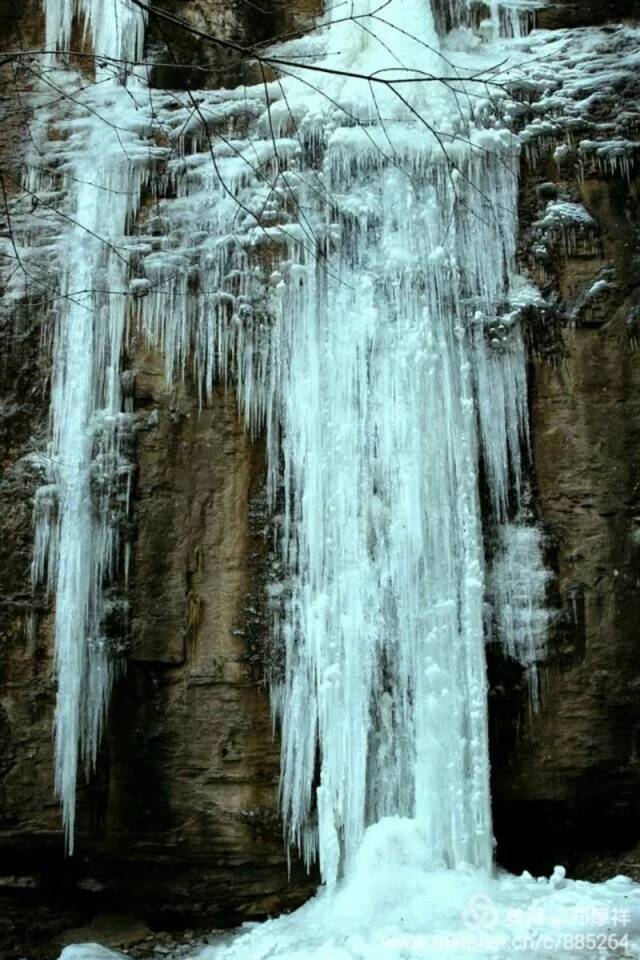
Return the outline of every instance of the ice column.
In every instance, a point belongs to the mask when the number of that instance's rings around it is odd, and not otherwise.
[[[71,130],[61,165],[60,195],[67,198],[58,251],[59,286],[51,317],[54,344],[51,405],[51,439],[46,458],[48,483],[35,495],[36,532],[33,571],[34,582],[47,573],[49,587],[55,594],[55,656],[57,684],[55,723],[55,787],[62,801],[67,848],[73,849],[77,775],[81,761],[89,770],[94,764],[112,680],[112,664],[104,631],[105,587],[120,563],[119,526],[127,510],[132,467],[128,454],[131,418],[123,409],[120,375],[127,309],[128,256],[123,243],[127,223],[139,205],[141,166],[127,151],[128,142],[137,139],[112,122],[127,94],[117,81],[105,80],[94,103],[90,93],[76,102],[67,128]],[[127,3],[80,3],[98,50],[114,56],[131,55],[143,24],[140,15]],[[49,44],[67,45],[74,5],[49,0],[46,7]],[[47,141],[44,129],[40,160],[46,168]],[[66,147],[55,142],[51,148],[63,153]],[[38,175],[31,169],[30,180],[34,187]]]
[[[284,676],[272,678],[273,705],[282,725],[282,804],[289,836],[311,858],[318,852],[327,883],[349,871],[366,827],[387,814],[419,818],[433,867],[490,866],[492,846],[489,792],[484,634],[485,570],[479,497],[479,463],[482,450],[496,514],[503,517],[511,485],[520,483],[520,446],[526,419],[524,348],[517,322],[502,350],[493,352],[487,334],[499,303],[507,299],[515,255],[517,143],[506,130],[460,126],[460,102],[439,82],[415,83],[375,91],[353,76],[326,77],[319,93],[302,76],[286,79],[245,142],[214,144],[215,170],[205,146],[193,149],[176,180],[177,198],[161,206],[177,240],[147,259],[148,276],[164,290],[145,299],[147,333],[175,351],[168,367],[181,370],[189,341],[197,345],[197,368],[208,380],[233,378],[250,427],[266,425],[272,502],[282,504],[277,524],[283,571],[281,616],[276,619],[276,643],[285,650]],[[386,8],[387,29],[380,40],[378,20],[344,23],[326,30],[327,65],[353,74],[385,70],[397,77],[436,76],[442,69],[430,5],[424,0]],[[267,305],[257,309],[254,286],[262,277],[272,291]],[[265,269],[270,243],[280,249],[271,276]],[[189,299],[186,275],[201,277]],[[376,5],[354,3],[356,17]],[[182,277],[166,289],[178,263]]]
[[[47,49],[61,51],[70,50],[75,19],[80,17],[83,27],[85,40],[89,40],[96,54],[114,61],[119,61],[124,69],[126,61],[140,60],[143,51],[145,19],[144,11],[131,0],[44,0]]]

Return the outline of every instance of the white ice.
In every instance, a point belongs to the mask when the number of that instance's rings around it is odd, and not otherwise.
[[[146,15],[140,6],[128,0],[44,0],[47,50],[66,52],[74,50],[72,33],[75,27],[82,23],[85,38],[98,57],[107,58],[129,73],[133,64],[141,59],[143,50]]]

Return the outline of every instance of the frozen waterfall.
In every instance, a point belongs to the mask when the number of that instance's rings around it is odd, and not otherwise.
[[[282,737],[281,799],[288,839],[319,864],[328,886],[352,871],[367,827],[391,816],[418,822],[428,868],[490,868],[492,860],[485,663],[486,589],[480,486],[488,486],[489,524],[506,531],[519,500],[527,438],[526,355],[514,299],[524,284],[515,274],[518,141],[499,118],[505,91],[490,82],[497,51],[489,45],[446,59],[428,0],[393,2],[382,10],[371,0],[355,0],[352,17],[321,22],[308,36],[278,47],[277,57],[290,63],[280,78],[245,90],[178,93],[150,89],[134,67],[142,52],[145,20],[135,3],[46,0],[47,48],[65,51],[78,13],[102,63],[100,83],[84,89],[61,63],[57,83],[75,91],[63,117],[44,114],[28,190],[41,196],[54,187],[66,196],[67,229],[48,241],[59,264],[59,295],[52,316],[54,359],[52,426],[46,482],[37,496],[34,582],[46,574],[56,598],[56,783],[72,847],[78,763],[94,763],[113,673],[113,654],[103,626],[112,582],[126,577],[128,549],[119,533],[127,515],[131,471],[129,417],[121,373],[131,323],[165,353],[167,378],[180,377],[193,364],[205,400],[216,382],[233,382],[249,429],[267,435],[269,495],[284,571],[273,641],[285,651],[284,674],[271,677],[272,700]],[[522,568],[510,604],[539,604],[542,570],[538,533],[531,526],[532,577]],[[527,646],[500,620],[508,654],[540,656],[541,637]],[[520,5],[492,4],[493,36],[517,33],[506,14]],[[155,184],[154,207],[136,220],[143,184]],[[208,133],[241,116],[249,135]],[[303,66],[307,57],[331,69],[320,84]]]
[[[260,925],[200,955],[231,960],[358,960],[602,955],[603,950],[639,956],[640,890],[623,877],[596,885],[568,881],[560,867],[547,879],[493,873],[484,643],[496,638],[528,674],[534,704],[547,623],[543,538],[528,505],[527,352],[521,318],[537,294],[516,270],[518,140],[509,127],[509,92],[495,81],[496,64],[519,57],[518,37],[527,30],[530,0],[491,1],[477,23],[477,6],[462,0],[353,0],[345,17],[330,9],[306,35],[273,48],[280,73],[236,90],[171,91],[151,88],[140,65],[146,26],[138,0],[45,0],[49,67],[34,95],[33,147],[14,239],[47,310],[53,361],[50,441],[37,460],[43,482],[35,498],[34,588],[43,579],[56,606],[56,780],[69,848],[73,843],[78,772],[94,765],[119,652],[108,622],[115,606],[125,612],[130,543],[129,504],[134,463],[128,346],[133,333],[164,353],[167,382],[192,376],[204,405],[219,382],[234,388],[249,432],[265,435],[279,580],[268,585],[275,646],[285,663],[268,678],[282,745],[281,802],[287,840],[320,865],[324,884],[316,897],[295,913]],[[99,59],[96,82],[85,83],[64,58],[75,33],[91,43]],[[66,960],[112,957],[103,947],[67,947]],[[32,291],[19,273],[8,285],[16,299]],[[606,934],[592,938],[596,912],[608,916]]]
[[[122,244],[137,210],[146,167],[156,151],[150,144],[144,150],[136,135],[117,122],[108,128],[99,115],[122,98],[122,86],[105,75],[100,82],[98,102],[92,104],[90,93],[77,110],[68,76],[52,70],[37,97],[37,141],[25,184],[30,200],[37,197],[45,207],[37,256],[52,254],[57,262],[57,287],[49,302],[53,357],[51,393],[51,439],[43,459],[47,482],[36,493],[34,516],[36,532],[32,573],[34,584],[46,576],[48,589],[55,595],[55,652],[57,687],[55,722],[55,789],[62,802],[67,848],[73,852],[76,788],[80,761],[89,773],[95,763],[117,659],[105,634],[105,619],[114,603],[124,604],[109,587],[120,571],[126,580],[130,546],[121,542],[120,529],[126,521],[133,472],[131,418],[120,382],[129,308],[125,297],[129,287],[130,253]],[[86,24],[115,56],[135,56],[143,35],[138,15],[124,5],[121,20],[114,24],[109,4],[83,4]],[[48,44],[66,46],[71,30],[73,3],[47,4]],[[62,215],[67,228],[62,234],[50,198],[67,194]],[[36,291],[50,296],[48,283],[38,279],[39,262],[36,258]],[[51,125],[57,123],[64,132],[62,139],[47,142]],[[65,91],[70,99],[61,108],[59,93]]]
[[[267,430],[272,503],[281,487],[284,504],[278,533],[288,578],[274,641],[286,650],[284,677],[272,679],[272,699],[282,732],[282,807],[290,839],[312,860],[318,850],[323,877],[329,885],[350,868],[368,825],[390,815],[414,817],[422,824],[432,867],[490,866],[492,854],[488,772],[483,598],[485,581],[478,484],[480,455],[484,457],[498,521],[506,520],[507,492],[521,474],[520,447],[525,425],[526,381],[521,333],[515,323],[496,351],[488,334],[500,303],[507,301],[514,258],[518,141],[444,86],[429,80],[443,69],[429,4],[414,0],[384,18],[396,42],[393,52],[353,20],[331,27],[325,34],[327,64],[343,73],[317,93],[300,70],[257,121],[254,142],[215,144],[216,168],[201,140],[185,160],[172,161],[178,197],[160,207],[167,225],[167,244],[145,262],[152,289],[144,304],[145,323],[153,339],[174,344],[174,356],[186,357],[189,342],[198,341],[205,383],[233,375],[249,427]],[[357,77],[377,70],[417,81],[405,87],[382,87],[372,100]],[[263,276],[270,288],[266,312],[255,311],[251,292]],[[266,158],[276,182],[275,188],[255,177],[254,162]],[[269,275],[260,262],[269,243],[283,251]],[[195,269],[202,292],[189,297],[186,286]],[[185,247],[188,226],[202,239],[198,248]]]

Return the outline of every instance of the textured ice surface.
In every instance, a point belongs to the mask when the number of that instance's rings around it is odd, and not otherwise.
[[[324,889],[295,913],[261,924],[247,924],[231,943],[207,947],[191,955],[202,960],[424,960],[490,960],[549,958],[576,960],[617,956],[631,958],[640,957],[640,886],[621,876],[600,884],[568,880],[559,866],[550,878],[517,877],[503,873],[492,876],[473,868],[450,871],[430,869],[429,841],[417,821],[389,818],[369,827],[356,857],[350,877],[331,890]],[[92,944],[65,949],[60,960],[116,960],[117,954],[96,954]]]
[[[60,955],[60,960],[123,960],[124,954],[114,951],[96,943],[85,943],[65,947]]]
[[[509,490],[518,501],[526,420],[525,351],[517,319],[497,315],[520,284],[514,276],[518,140],[495,119],[502,88],[487,90],[486,73],[501,55],[498,41],[451,64],[441,56],[430,5],[424,0],[389,4],[381,14],[371,0],[358,0],[355,20],[331,25],[306,42],[332,71],[318,89],[301,66],[287,69],[282,80],[246,91],[197,93],[197,109],[188,95],[147,91],[135,77],[127,87],[107,79],[75,97],[55,150],[59,172],[32,178],[35,193],[52,181],[66,196],[69,224],[56,242],[62,298],[55,325],[53,436],[46,496],[40,496],[35,574],[45,569],[57,594],[57,782],[71,839],[78,761],[93,763],[111,679],[111,661],[102,631],[103,585],[114,573],[121,539],[112,493],[128,467],[122,442],[127,424],[119,374],[129,304],[149,339],[165,352],[168,380],[193,365],[205,397],[217,380],[234,381],[249,430],[267,432],[270,502],[283,504],[277,531],[284,580],[273,640],[285,650],[285,677],[272,680],[272,704],[282,727],[282,805],[290,840],[319,862],[328,883],[350,869],[367,825],[388,814],[419,817],[434,867],[491,864],[484,650],[485,575],[478,486],[479,460],[483,457],[496,522],[507,520]],[[159,150],[146,137],[153,130],[173,144],[173,155],[156,182],[159,196],[134,243],[125,237]],[[94,42],[112,50],[132,41],[123,4],[121,19],[97,30]],[[203,124],[249,121],[249,137],[204,137]],[[374,73],[411,83],[375,87],[361,77]],[[494,350],[492,330],[510,326]],[[301,56],[304,42],[278,50]],[[92,24],[99,8],[85,3]]]
[[[640,66],[640,31],[637,27],[621,26],[587,30],[538,31],[519,43],[524,66],[511,72],[510,82],[514,82],[534,97],[530,108],[521,104],[514,108],[514,114],[533,112],[534,116],[521,133],[521,138],[533,156],[545,152],[545,138],[554,137],[548,142],[555,150],[555,158],[560,163],[578,161],[578,170],[587,171],[592,164],[600,171],[630,176],[636,170],[640,154],[635,136],[639,117],[632,81]],[[565,143],[557,146],[558,137],[565,137]]]
[[[36,93],[38,109],[32,130],[37,158],[26,168],[25,185],[29,200],[38,197],[43,225],[30,258],[32,288],[41,297],[50,299],[50,335],[54,344],[51,389],[51,439],[42,461],[47,483],[36,494],[34,512],[36,531],[32,572],[34,584],[44,578],[55,597],[55,656],[57,687],[55,722],[56,765],[55,789],[62,802],[68,849],[73,850],[76,784],[81,763],[89,770],[95,761],[113,676],[113,661],[104,627],[105,589],[119,568],[126,578],[128,554],[119,539],[119,527],[126,518],[133,470],[131,459],[131,418],[121,388],[121,365],[129,309],[125,297],[130,265],[123,239],[137,210],[146,166],[158,151],[138,138],[139,122],[124,101],[127,92],[117,81],[104,78],[79,101],[74,99],[60,105],[58,93],[69,89],[69,78],[60,70],[49,70],[44,88]],[[91,10],[109,19],[110,4],[91,5]],[[67,7],[57,3],[46,6],[62,16]],[[49,133],[55,126],[62,137],[48,141]],[[130,7],[119,5],[125,18]]]
[[[144,12],[129,0],[44,0],[46,19],[46,35],[47,49],[65,51],[72,50],[72,31],[74,17],[79,15],[83,23],[85,35],[97,55],[121,62],[122,70],[128,67],[127,61],[136,61],[142,56],[145,22]]]
[[[595,221],[582,204],[564,201],[552,201],[547,204],[543,220],[541,222],[548,225],[551,224],[568,225],[582,227],[595,227]]]
[[[251,927],[228,946],[206,948],[197,955],[203,960],[409,960],[442,960],[461,957],[511,960],[515,957],[555,957],[565,960],[618,954],[629,957],[640,956],[640,887],[622,876],[600,884],[566,880],[563,868],[556,868],[551,878],[517,877],[502,873],[492,877],[474,868],[451,871],[430,870],[429,841],[417,821],[389,818],[369,827],[357,855],[351,876],[332,891],[324,890],[293,914]]]
[[[543,659],[549,618],[549,611],[546,590],[550,575],[543,562],[540,532],[536,526],[520,522],[511,522],[500,527],[488,584],[496,637],[502,644],[506,653],[527,668],[529,675],[529,689],[533,705],[538,706],[539,694],[538,663]]]
[[[285,678],[272,680],[273,704],[282,729],[282,806],[290,838],[310,859],[317,853],[328,884],[350,869],[367,825],[387,815],[417,816],[422,823],[432,867],[491,864],[483,620],[485,576],[478,485],[479,457],[482,449],[496,518],[505,519],[509,489],[519,489],[521,441],[526,429],[525,357],[521,332],[515,320],[499,352],[489,342],[499,303],[508,300],[514,257],[518,144],[471,82],[455,91],[431,79],[444,69],[429,4],[414,0],[385,9],[385,42],[355,22],[334,25],[325,33],[326,64],[337,72],[324,78],[322,91],[311,90],[303,69],[271,91],[272,108],[258,117],[254,141],[196,146],[186,165],[174,167],[177,198],[160,206],[168,242],[144,262],[153,287],[141,308],[149,337],[165,344],[171,372],[179,372],[195,341],[205,388],[233,374],[249,428],[266,428],[272,503],[281,491],[280,551],[287,578],[274,640],[285,649]],[[255,310],[255,288],[264,281],[259,252],[266,241],[282,246],[280,262],[270,274],[264,311]],[[417,82],[375,92],[358,77],[375,69]],[[353,8],[359,16],[375,8],[364,1]],[[267,162],[266,177],[256,176],[256,165]],[[195,294],[188,295],[194,274],[200,278]]]
[[[545,0],[508,0],[504,2],[497,0],[488,0],[487,4],[489,16],[480,23],[480,32],[487,38],[494,38],[499,36],[514,37],[521,37],[527,34],[534,24],[534,10],[544,5]],[[468,23],[470,13],[474,5],[472,0],[441,0],[441,6],[446,7],[452,25]]]

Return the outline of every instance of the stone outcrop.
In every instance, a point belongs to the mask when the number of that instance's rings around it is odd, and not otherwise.
[[[554,29],[577,26],[582,27],[604,24],[608,22],[617,22],[629,18],[637,17],[637,6],[634,0],[553,0],[536,11],[536,23],[540,28]]]
[[[166,0],[159,5],[168,15],[165,19],[161,15],[151,16],[149,38],[162,51],[158,59],[164,65],[153,70],[152,83],[163,88],[183,89],[187,88],[234,87],[240,82],[259,83],[265,79],[260,70],[242,62],[242,54],[234,45],[246,48],[264,45],[275,40],[292,37],[304,30],[313,18],[322,12],[322,0],[265,0],[259,3],[248,3],[243,0],[232,0],[223,4],[218,0]],[[205,37],[214,37],[223,43],[212,43]],[[234,48],[224,47],[224,41],[233,43]]]
[[[183,385],[171,391],[165,385],[162,358],[142,347],[131,359],[136,372],[135,395],[138,477],[133,506],[136,529],[129,594],[131,618],[122,617],[126,668],[115,684],[108,729],[95,773],[80,787],[76,852],[72,860],[64,857],[59,807],[53,796],[53,747],[51,734],[54,700],[51,617],[42,603],[33,627],[29,580],[31,548],[31,499],[37,479],[27,456],[46,421],[42,383],[47,381],[36,331],[24,330],[25,347],[11,340],[12,367],[3,368],[16,391],[16,413],[5,421],[9,440],[1,493],[6,503],[2,542],[2,665],[0,793],[0,896],[14,894],[30,915],[8,911],[6,936],[24,949],[33,934],[45,936],[55,954],[57,930],[82,923],[98,910],[135,911],[185,925],[232,924],[293,906],[311,891],[310,881],[295,864],[289,878],[277,806],[279,758],[264,680],[264,613],[259,610],[261,576],[266,560],[262,446],[245,434],[232,393],[219,392],[201,411],[194,391]]]
[[[261,605],[261,578],[267,556],[268,538],[263,498],[264,462],[261,442],[252,442],[242,427],[232,392],[218,393],[199,411],[195,391],[184,385],[168,391],[161,357],[143,348],[134,357],[138,479],[134,508],[136,531],[130,590],[130,646],[126,675],[116,687],[98,800],[103,810],[94,812],[107,871],[116,876],[123,895],[133,887],[143,899],[162,912],[234,919],[273,912],[300,899],[299,877],[289,884],[277,805],[279,749],[273,733],[261,646],[266,632]]]

